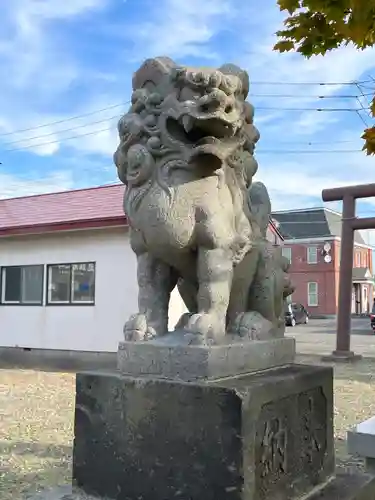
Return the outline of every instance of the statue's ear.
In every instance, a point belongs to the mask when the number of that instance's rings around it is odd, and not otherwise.
[[[248,72],[233,64],[227,63],[218,68],[220,72],[224,74],[237,76],[241,81],[242,85],[242,91],[244,98],[245,99],[246,99],[249,91],[249,77]]]
[[[167,57],[157,57],[148,59],[144,62],[138,70],[134,73],[132,82],[133,90],[144,88],[150,91],[162,84],[164,81],[167,82],[177,67],[176,63],[171,59]]]

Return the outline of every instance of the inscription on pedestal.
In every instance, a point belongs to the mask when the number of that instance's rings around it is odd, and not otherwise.
[[[326,425],[327,407],[326,397],[320,387],[309,391],[291,396],[267,404],[263,406],[258,419],[255,455],[256,465],[255,484],[256,500],[265,500],[274,496],[278,498],[293,498],[293,492],[289,490],[295,488],[298,493],[303,492],[303,484],[314,484],[314,475],[318,475],[323,464],[327,443],[327,429]]]
[[[262,441],[261,469],[260,474],[262,478],[266,478],[269,474],[282,473],[286,472],[287,457],[286,454],[286,442],[287,438],[285,424],[282,419],[276,418],[268,421],[264,424],[264,433]]]
[[[327,444],[326,441],[326,423],[324,417],[326,414],[326,402],[323,394],[319,388],[308,392],[300,394],[298,400],[298,411],[302,418],[301,427],[301,459],[306,467],[313,465],[317,467],[321,466],[323,462]]]

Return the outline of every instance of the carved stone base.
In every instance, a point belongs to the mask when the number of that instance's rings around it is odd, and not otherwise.
[[[160,378],[190,381],[201,379],[212,379],[226,377],[268,369],[292,363],[295,357],[295,338],[280,338],[266,341],[237,342],[229,345],[203,346],[190,346],[162,344],[157,344],[150,342],[120,342],[118,352],[118,369],[122,374],[132,376],[150,376]]]
[[[174,381],[127,378],[119,374],[77,374],[77,383],[73,475],[75,484],[87,493],[119,500],[173,500],[177,498],[193,500],[264,500],[274,498],[281,500],[295,499],[327,481],[334,472],[333,439],[333,376],[331,367],[290,366],[247,375],[206,382],[189,383]]]

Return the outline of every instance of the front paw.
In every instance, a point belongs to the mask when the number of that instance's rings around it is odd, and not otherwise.
[[[245,340],[266,340],[273,337],[272,330],[273,332],[273,324],[259,313],[255,311],[249,311],[251,312],[240,313],[232,324],[228,328],[228,334],[239,337]]]
[[[187,322],[184,327],[185,331],[201,336],[200,344],[216,344],[224,337],[225,333],[225,319],[220,319],[217,314],[211,313],[198,313],[190,316]]]
[[[156,333],[154,329],[150,326],[148,324],[146,316],[142,314],[137,314],[132,316],[131,316],[124,326],[123,332],[125,341],[131,341],[135,342],[142,341],[148,341],[153,339],[156,337]]]

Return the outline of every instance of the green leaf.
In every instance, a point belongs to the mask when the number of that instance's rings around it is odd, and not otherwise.
[[[375,153],[375,127],[366,128],[361,138],[366,141],[362,149],[362,150],[366,151],[367,156],[368,155],[374,155]]]
[[[273,50],[280,51],[278,52],[284,53],[282,52],[287,52],[294,49],[295,46],[293,42],[289,40],[283,40],[278,42],[274,45]]]
[[[280,9],[280,11],[286,10],[290,13],[288,14],[293,14],[300,6],[300,1],[298,0],[278,0],[278,4]]]

